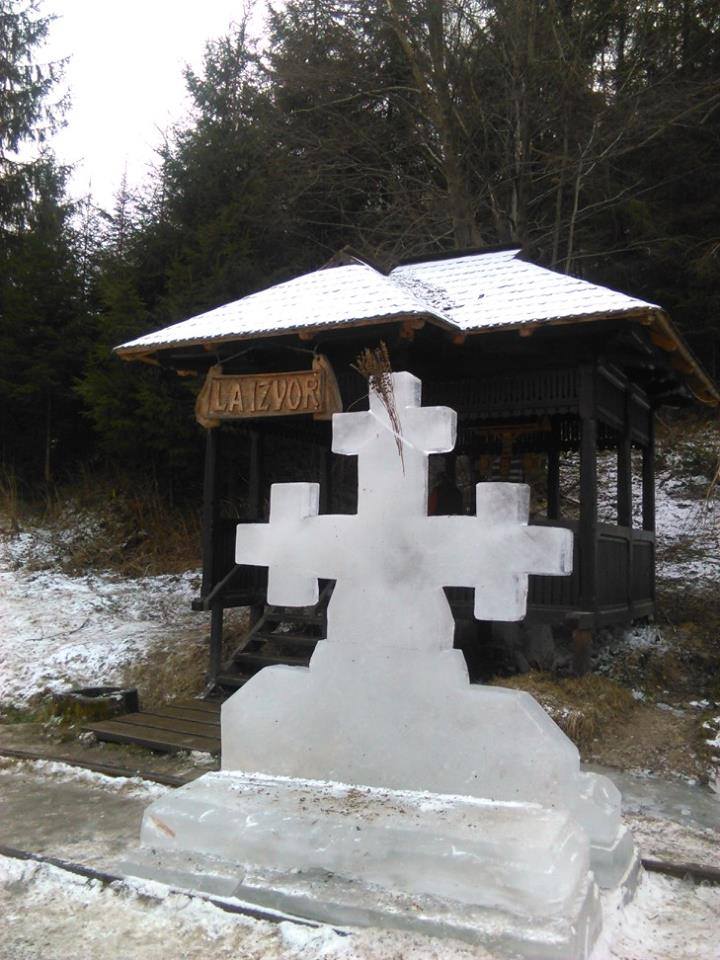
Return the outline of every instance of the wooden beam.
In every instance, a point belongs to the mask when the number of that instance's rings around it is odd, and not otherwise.
[[[217,510],[216,474],[219,437],[219,431],[209,428],[206,432],[206,443],[203,486],[203,515],[202,546],[203,566],[201,595],[205,596],[210,593],[214,585],[215,572],[214,567],[214,545]]]
[[[222,649],[224,612],[222,604],[222,600],[218,600],[213,605],[211,609],[211,624],[209,646],[209,666],[208,679],[209,683],[214,683],[221,672],[222,666]]]
[[[425,325],[426,321],[421,318],[412,317],[404,320],[402,322],[400,330],[400,338],[410,341],[414,340],[415,334],[417,330],[422,329]]]
[[[557,418],[553,418],[551,438],[547,456],[547,519],[560,519],[560,448],[559,425]]]
[[[598,528],[597,511],[597,434],[595,372],[594,366],[588,364],[580,367],[580,400],[581,422],[580,457],[580,582],[582,605],[586,611],[597,613],[597,552]]]
[[[642,451],[642,513],[644,530],[655,531],[655,460],[654,451],[655,443],[654,412],[651,412],[649,419],[649,441]]]
[[[262,461],[263,451],[262,436],[258,430],[251,430],[249,434],[249,448],[250,466],[248,482],[248,521],[262,521],[262,496],[263,478]]]
[[[667,352],[676,352],[678,349],[678,342],[667,334],[655,329],[651,329],[650,334],[651,340],[655,346],[657,346]]]
[[[574,629],[572,635],[572,667],[574,676],[584,676],[589,672],[591,665],[593,634],[591,630],[587,629]]]
[[[618,525],[624,527],[632,527],[632,447],[631,424],[631,391],[627,390],[625,398],[623,428],[619,440],[617,454],[617,497],[616,501]]]

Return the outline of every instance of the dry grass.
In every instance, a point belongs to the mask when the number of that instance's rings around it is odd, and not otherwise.
[[[208,652],[207,641],[203,640],[199,641],[188,638],[187,642],[181,646],[171,650],[158,651],[153,657],[133,664],[126,673],[125,686],[138,688],[141,709],[146,709],[164,704],[171,700],[196,696],[202,692],[206,684],[206,674],[208,662]]]
[[[72,485],[59,489],[46,506],[41,521],[49,530],[64,569],[69,573],[81,573],[91,569],[111,569],[130,577],[180,572],[197,567],[201,558],[201,526],[199,509],[171,507],[156,491],[142,491],[88,475]]]
[[[138,688],[141,709],[159,706],[173,700],[196,696],[203,691],[207,683],[207,672],[209,660],[208,636],[201,639],[189,636],[185,640],[170,647],[153,651],[151,656],[132,665],[124,675],[124,685]],[[223,648],[222,661],[226,662],[235,650],[249,627],[249,611],[246,607],[226,611],[225,625],[223,633]]]
[[[404,470],[404,459],[402,433],[402,427],[397,410],[392,379],[392,369],[387,346],[383,340],[379,346],[373,349],[367,348],[360,353],[352,367],[367,379],[370,391],[374,392],[380,399],[387,412],[394,434],[399,456]]]
[[[559,678],[547,673],[534,671],[527,674],[506,678],[498,678],[490,682],[496,685],[526,691],[535,697],[558,725],[579,746],[586,745],[602,733],[603,729],[618,718],[629,716],[635,707],[635,702],[629,690],[617,683],[604,677],[593,675],[577,678]]]
[[[17,477],[11,469],[4,467],[0,467],[0,516],[4,525],[0,530],[0,535],[11,537],[17,536],[20,531],[20,503]]]

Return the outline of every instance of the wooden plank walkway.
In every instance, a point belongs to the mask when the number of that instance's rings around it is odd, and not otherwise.
[[[220,754],[220,700],[183,699],[163,706],[118,717],[114,719],[85,725],[84,729],[94,733],[99,740],[133,744],[162,752],[197,751]]]

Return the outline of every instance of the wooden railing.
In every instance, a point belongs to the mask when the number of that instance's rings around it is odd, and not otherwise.
[[[568,577],[534,576],[530,578],[529,611],[531,615],[544,620],[559,620],[578,614],[589,625],[599,626],[606,623],[621,622],[651,614],[654,606],[655,537],[654,532],[600,523],[596,529],[596,586],[594,598],[583,598],[581,591],[583,559],[579,550],[579,521],[539,520],[538,524],[560,526],[573,530],[574,536],[574,572]]]

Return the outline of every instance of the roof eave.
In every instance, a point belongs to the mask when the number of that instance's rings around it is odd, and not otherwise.
[[[564,317],[548,318],[543,320],[465,329],[464,333],[469,336],[491,332],[533,330],[547,326],[576,325],[582,323],[618,319],[638,320],[641,324],[651,329],[658,328],[667,339],[667,346],[658,344],[664,352],[679,355],[679,362],[674,365],[678,373],[682,375],[696,400],[708,406],[720,406],[720,390],[703,368],[675,327],[667,313],[660,308],[649,305],[644,307]]]
[[[167,350],[195,346],[201,346],[209,350],[217,344],[278,337],[322,334],[330,331],[343,329],[375,326],[421,320],[427,321],[453,334],[461,332],[458,326],[440,315],[418,310],[386,315],[380,315],[359,320],[328,323],[305,324],[290,328],[227,334],[212,337],[206,336],[186,338],[155,344],[119,345],[112,350],[124,360],[154,362],[155,354]]]

